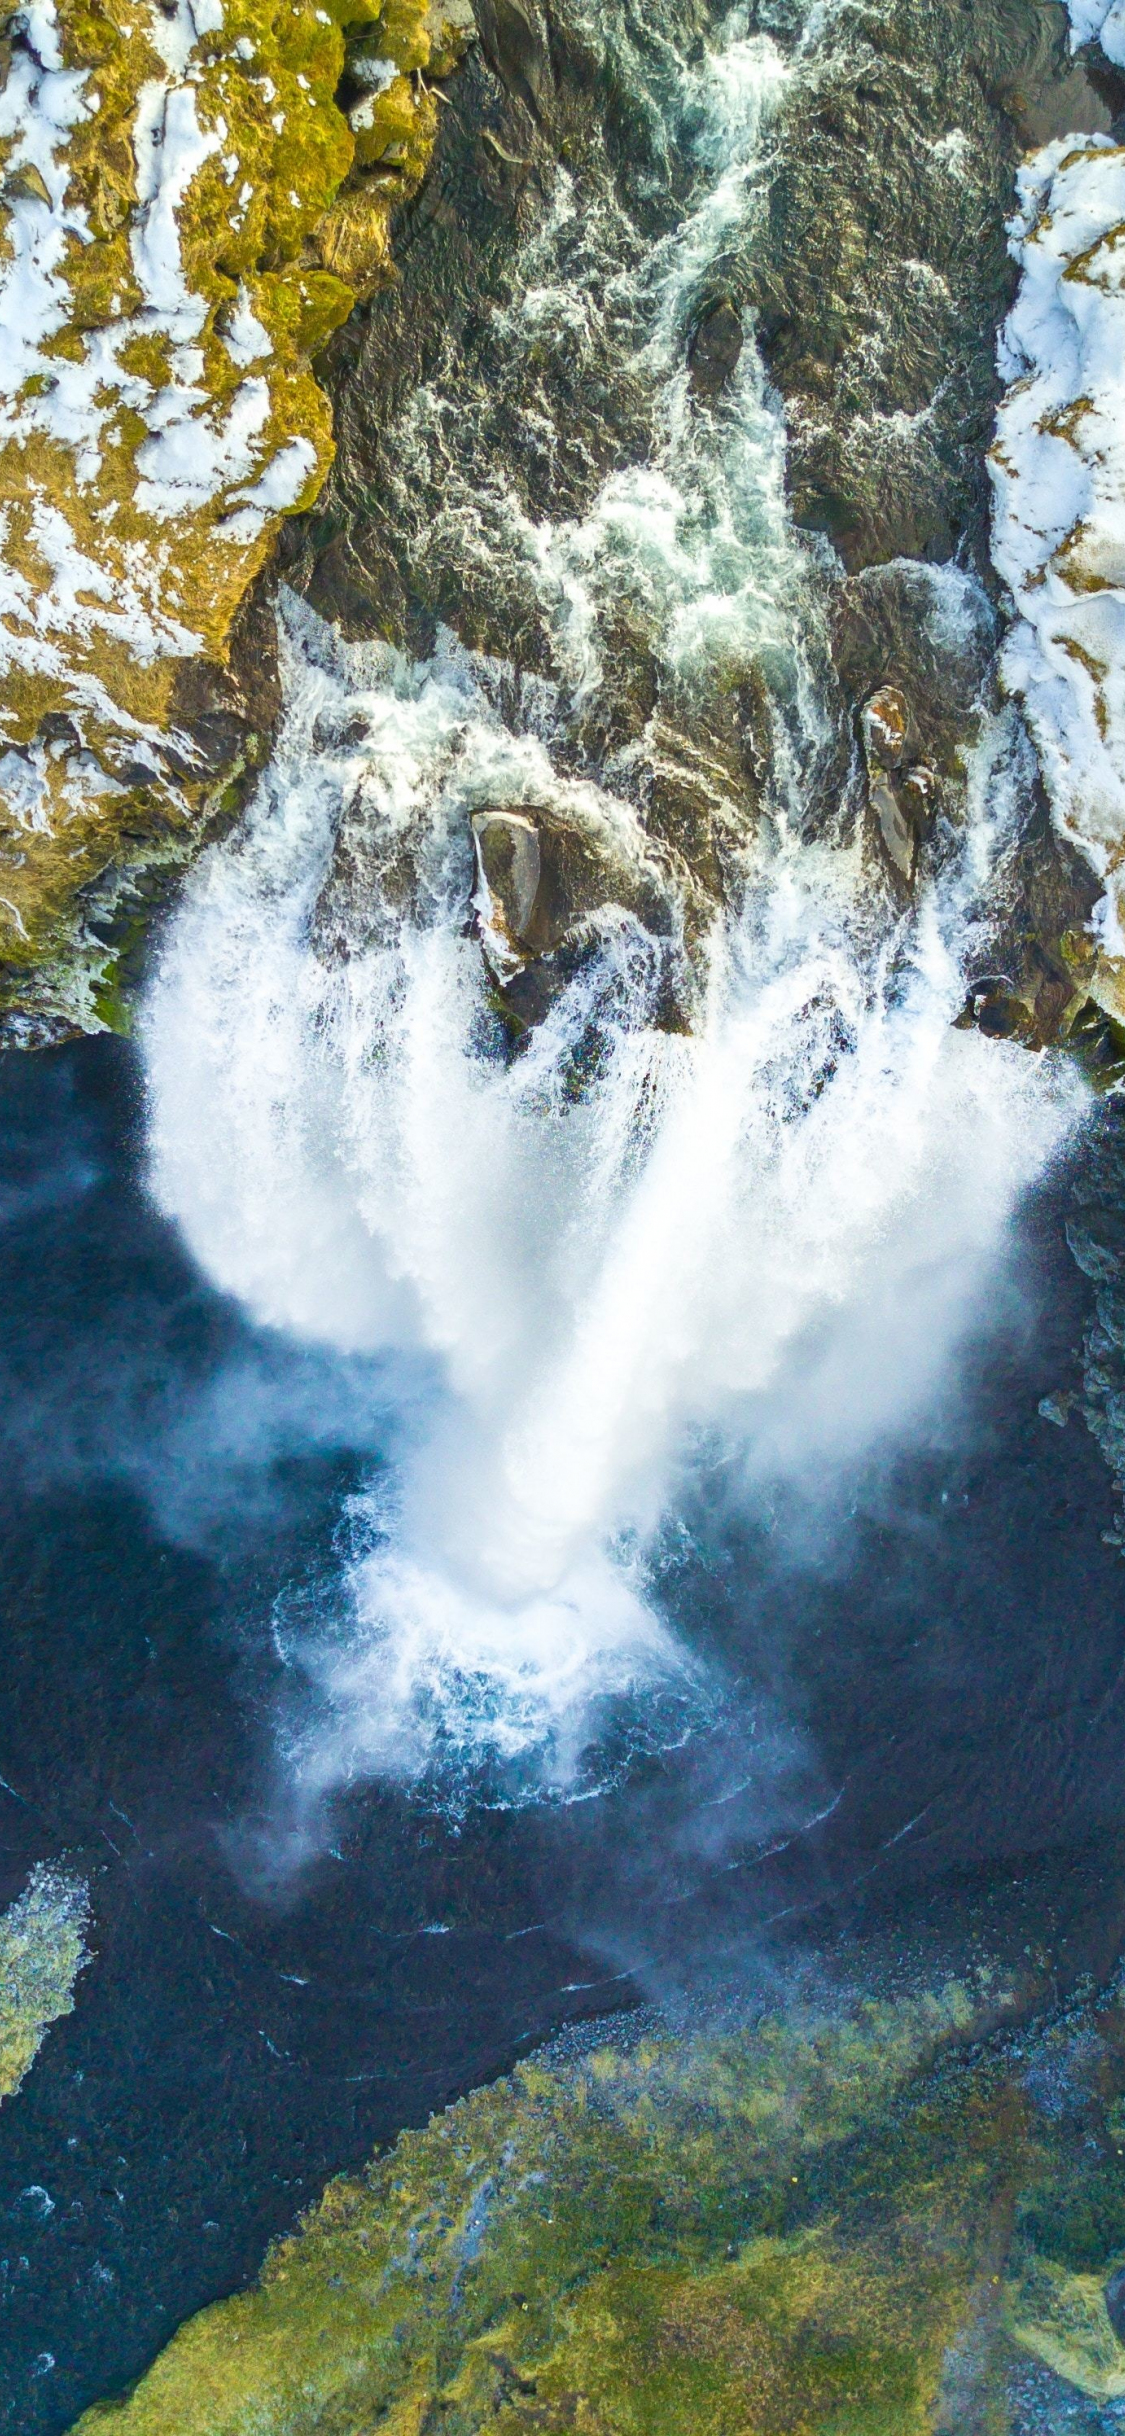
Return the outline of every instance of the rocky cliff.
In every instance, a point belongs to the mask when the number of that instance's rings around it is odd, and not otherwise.
[[[440,85],[466,40],[468,16],[410,0],[337,0],[335,15],[308,0],[61,4],[46,0],[10,18],[0,54],[0,515],[1,519],[0,998],[10,1040],[35,1040],[113,1019],[113,960],[160,872],[189,852],[263,749],[275,706],[270,618],[246,602],[285,516],[315,497],[332,457],[332,414],[311,362],[357,300],[393,275],[387,237],[392,210],[418,185],[434,135]]]

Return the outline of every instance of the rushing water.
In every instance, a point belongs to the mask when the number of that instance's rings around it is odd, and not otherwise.
[[[789,521],[783,419],[750,339],[721,397],[694,396],[684,355],[696,314],[755,245],[778,114],[841,10],[777,8],[771,37],[733,17],[707,41],[611,7],[572,22],[637,132],[629,160],[578,143],[520,222],[474,335],[457,326],[387,423],[376,472],[382,546],[408,599],[403,645],[347,642],[293,593],[279,604],[286,718],[242,824],[196,866],[167,931],[144,1011],[141,1076],[120,1044],[91,1044],[4,1075],[0,1401],[7,1665],[0,1765],[5,1892],[47,1851],[76,1855],[94,1884],[93,1964],[0,2131],[0,2422],[46,2432],[141,2369],[182,2314],[254,2274],[265,2244],[333,2172],[566,2022],[643,1994],[774,1987],[841,1968],[864,1979],[1058,1942],[1063,1982],[1115,1954],[1125,1877],[1121,1596],[1108,1473],[1082,1425],[1049,1426],[1078,1397],[1077,1342],[1100,1348],[1105,1430],[1116,1427],[1119,1328],[1094,1208],[1116,1242],[1114,1129],[1090,1162],[1075,1069],[955,1026],[1031,794],[1027,740],[987,693],[992,610],[961,568],[914,568],[932,662],[980,669],[961,792],[907,897],[875,862],[827,640],[838,571]],[[593,949],[514,1053],[475,934],[472,812],[532,804],[561,813],[625,872],[658,873],[672,917],[660,934],[617,904],[594,919]],[[730,741],[751,699],[767,739],[752,778]],[[1099,1311],[1062,1243],[1066,1215]],[[691,862],[705,830],[719,878]]]
[[[735,17],[704,56],[658,54],[668,156],[690,187],[673,232],[647,249],[622,204],[580,195],[564,168],[496,314],[498,360],[510,368],[577,327],[647,402],[647,451],[604,477],[580,514],[532,517],[488,430],[457,429],[433,383],[410,400],[395,439],[406,482],[424,497],[426,467],[479,593],[530,598],[553,672],[528,682],[441,630],[427,660],[339,641],[296,603],[282,609],[287,718],[273,763],[240,831],[203,861],[186,893],[150,996],[145,1023],[155,1192],[209,1275],[269,1325],[340,1350],[394,1353],[402,1402],[394,1466],[351,1501],[337,1580],[280,1605],[278,1642],[314,1687],[289,1751],[298,1805],[362,1772],[433,1776],[454,1799],[590,1789],[603,1733],[658,1744],[706,1718],[723,1696],[650,1595],[645,1555],[685,1451],[717,1439],[749,1474],[814,1483],[912,1428],[995,1281],[1014,1204],[1058,1146],[1082,1101],[1074,1077],[1014,1049],[954,1029],[993,874],[1017,835],[1029,777],[1016,723],[983,711],[960,823],[906,911],[872,895],[849,781],[815,814],[834,726],[824,639],[827,576],[788,525],[781,416],[749,344],[721,408],[699,412],[683,358],[691,301],[753,219],[776,98],[802,61]],[[544,802],[639,866],[651,848],[629,784],[637,743],[589,755],[589,704],[628,682],[611,665],[609,633],[627,611],[659,663],[688,735],[733,669],[765,673],[774,747],[764,805],[726,801],[736,884],[692,950],[690,1027],[660,1028],[661,948],[635,916],[607,909],[597,947],[517,1057],[503,1055],[469,913],[473,809]],[[359,807],[368,840],[406,848],[414,875],[408,912],[369,907],[343,958],[324,954],[314,918],[341,829]],[[989,613],[970,579],[948,568],[928,574],[933,634],[969,643]]]

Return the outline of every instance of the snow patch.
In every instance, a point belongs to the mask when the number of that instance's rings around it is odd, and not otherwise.
[[[1020,613],[1001,654],[1005,683],[1025,704],[1056,820],[1085,853],[1107,888],[1099,913],[1104,946],[1111,955],[1125,955],[1125,524],[1125,150],[1098,136],[1056,140],[1023,166],[1018,179],[1018,210],[1008,234],[1023,276],[1015,304],[1001,335],[998,366],[1008,383],[989,464],[994,488],[993,557]],[[1071,9],[1077,33],[1082,11]]]
[[[253,312],[245,284],[240,283],[236,305],[228,315],[223,332],[223,342],[232,361],[242,370],[270,354],[271,344],[268,333]]]
[[[1099,41],[1107,57],[1116,64],[1125,66],[1125,0],[1069,0],[1072,49],[1095,39]]]
[[[253,488],[233,493],[234,498],[244,502],[237,513],[227,518],[218,529],[224,536],[243,544],[249,544],[257,538],[267,517],[295,506],[316,465],[316,453],[308,439],[297,438],[279,450]]]
[[[270,393],[264,377],[243,382],[233,398],[226,416],[194,414],[193,407],[205,394],[190,387],[165,391],[162,424],[138,451],[136,463],[142,479],[137,483],[136,505],[162,521],[203,507],[231,484],[245,480],[254,467],[259,441],[270,414]]]

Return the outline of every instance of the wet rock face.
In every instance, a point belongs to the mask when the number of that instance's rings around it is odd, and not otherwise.
[[[720,300],[708,310],[695,329],[689,347],[690,386],[694,394],[706,399],[714,397],[729,383],[737,367],[744,343],[742,319],[730,298]]]
[[[789,491],[797,522],[816,539],[827,634],[810,619],[811,683],[828,715],[811,750],[770,668],[738,648],[708,685],[686,685],[666,654],[658,587],[615,576],[611,529],[596,542],[591,668],[575,680],[558,607],[575,570],[560,567],[554,602],[530,537],[578,527],[610,484],[659,467],[667,404],[643,312],[644,269],[691,205],[689,148],[662,149],[662,128],[568,0],[479,0],[479,42],[442,117],[432,175],[395,235],[402,275],[328,349],[340,453],[316,520],[291,525],[285,547],[287,576],[351,636],[385,635],[422,660],[442,627],[510,675],[504,722],[517,735],[551,693],[550,755],[562,781],[591,780],[628,801],[677,902],[688,951],[742,888],[746,852],[775,776],[779,738],[799,771],[799,823],[812,834],[866,803],[872,888],[893,906],[918,884],[965,807],[966,757],[979,733],[997,639],[983,461],[996,403],[995,334],[1013,293],[1006,235],[1015,166],[1033,124],[1076,111],[1103,125],[1113,99],[1086,62],[1073,63],[1056,0],[899,0],[832,13],[783,93],[758,187],[700,278],[673,341],[677,378],[686,364],[689,423],[718,461],[747,342],[758,341],[787,410]],[[472,845],[478,886],[495,905],[480,934],[507,943],[490,969],[507,1002],[549,1000],[580,928],[601,907],[636,904],[613,871],[582,868],[571,920],[559,927],[543,908],[566,824],[558,803],[503,807]],[[1075,994],[1058,941],[1085,922],[1089,899],[1045,824],[1033,824],[992,962],[1043,1022]],[[905,751],[897,763],[879,747],[863,707],[889,691],[906,705]],[[778,10],[762,8],[751,28],[778,36]],[[1032,901],[1054,926],[1041,951]],[[533,319],[527,296],[556,300]]]
[[[503,89],[531,112],[537,121],[550,109],[555,93],[555,81],[550,58],[547,20],[535,5],[525,6],[522,0],[479,0],[478,20],[484,52]]]
[[[808,529],[825,534],[851,571],[902,556],[945,561],[966,534],[981,571],[988,567],[988,498],[983,463],[998,393],[994,336],[1012,298],[1014,276],[1005,238],[1017,161],[1041,130],[1107,129],[1113,117],[1112,77],[1070,56],[1067,14],[1054,0],[977,0],[967,9],[942,0],[893,0],[842,10],[806,76],[794,85],[779,129],[766,228],[744,267],[744,294],[758,314],[770,372],[786,399],[790,430],[790,478],[795,514]]]
[[[517,1033],[540,1019],[594,943],[597,916],[632,915],[652,939],[663,942],[669,969],[675,959],[676,909],[655,868],[615,855],[607,845],[545,807],[528,805],[487,808],[473,812],[470,823],[475,857],[474,915],[488,970],[503,995],[504,1010]],[[667,1023],[674,993],[670,968],[662,1018]]]

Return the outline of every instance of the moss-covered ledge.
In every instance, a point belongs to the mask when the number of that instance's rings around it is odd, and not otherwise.
[[[0,37],[0,1018],[16,1041],[111,1021],[114,916],[145,891],[137,876],[189,853],[243,767],[263,750],[260,647],[230,661],[235,616],[269,558],[281,519],[313,501],[332,458],[331,410],[311,365],[333,328],[392,271],[390,216],[422,179],[436,127],[434,82],[454,67],[472,24],[461,0],[31,0]]]
[[[1122,2170],[1125,2014],[1117,1997],[1088,1994],[1037,2028],[1018,2024],[1035,1991],[982,1967],[971,1982],[824,2015],[788,2014],[722,2035],[578,2037],[400,2139],[362,2178],[336,2181],[294,2235],[274,2248],[256,2287],[189,2320],[131,2394],[85,2413],[81,2436],[422,2436],[514,2436],[531,2429],[615,2436],[949,2436],[970,2426],[1007,2430],[1010,2383],[1029,2353],[1090,2394],[1125,2392],[1125,2352],[1103,2292],[1125,2253],[1125,2175]]]

